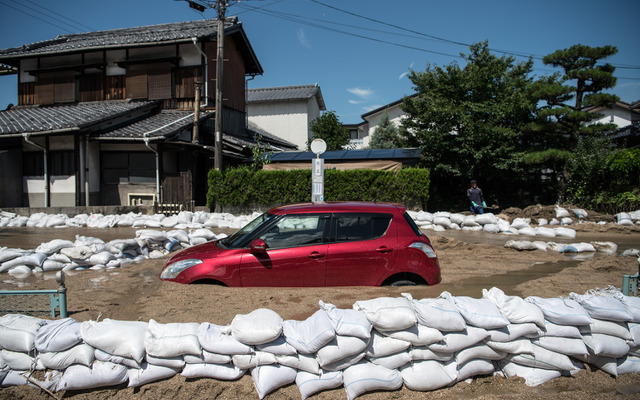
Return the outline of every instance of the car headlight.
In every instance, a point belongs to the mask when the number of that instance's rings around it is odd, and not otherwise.
[[[173,279],[177,277],[180,273],[189,268],[193,266],[201,264],[203,261],[199,259],[184,259],[171,264],[165,268],[162,272],[160,276],[161,279]]]
[[[433,248],[427,244],[426,243],[418,242],[414,242],[408,247],[412,248],[416,248],[424,252],[427,257],[430,258],[437,258],[437,256]]]

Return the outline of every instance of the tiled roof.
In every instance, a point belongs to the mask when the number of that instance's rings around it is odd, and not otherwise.
[[[321,110],[325,109],[324,101],[319,86],[317,85],[306,85],[290,86],[250,89],[247,92],[247,100],[249,103],[256,102],[283,101],[292,100],[299,100],[308,99],[316,95]]]
[[[149,138],[168,137],[192,125],[193,121],[193,111],[162,110],[161,112],[125,126],[105,133],[100,133],[94,136],[100,139],[142,139],[147,132]],[[207,119],[216,114],[214,113],[202,113],[200,117],[200,121]]]
[[[122,47],[147,43],[155,43],[182,40],[188,40],[194,37],[199,38],[214,36],[217,32],[217,20],[213,19],[171,23],[138,27],[73,34],[61,35],[56,38],[12,48],[0,50],[0,59],[42,54],[68,52],[95,48]],[[233,25],[233,22],[225,22],[225,29]]]
[[[290,150],[297,149],[297,145],[268,132],[257,125],[249,120],[248,127],[249,133],[254,137],[252,138],[257,139],[258,135],[262,135],[263,141],[276,146],[285,148],[286,150]]]
[[[56,130],[72,129],[79,129],[106,121],[155,103],[151,101],[103,101],[51,106],[34,106],[14,107],[9,110],[0,111],[0,136],[12,134],[33,133]]]

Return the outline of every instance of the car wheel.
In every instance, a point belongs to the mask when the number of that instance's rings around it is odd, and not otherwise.
[[[391,283],[390,286],[398,287],[401,286],[416,286],[416,282],[409,280],[398,280]]]

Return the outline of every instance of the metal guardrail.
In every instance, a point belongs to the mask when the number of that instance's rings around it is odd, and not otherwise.
[[[0,291],[0,314],[6,314],[13,313],[36,316],[50,313],[51,317],[55,318],[57,309],[60,318],[65,318],[68,316],[67,311],[67,306],[66,287],[64,283],[64,273],[61,271],[56,274],[56,280],[60,285],[58,289],[50,290],[6,290]]]

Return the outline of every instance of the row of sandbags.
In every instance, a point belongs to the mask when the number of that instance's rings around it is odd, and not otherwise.
[[[565,254],[580,253],[594,254],[597,252],[601,252],[609,254],[616,254],[618,247],[616,243],[605,241],[598,241],[574,243],[562,243],[538,241],[516,240],[510,240],[505,243],[504,247],[522,251],[539,250],[545,251],[550,250]],[[619,254],[624,257],[636,257],[640,256],[640,249],[627,249]]]
[[[177,250],[225,237],[225,234],[215,235],[211,230],[204,228],[199,229],[162,231],[150,229],[137,230],[135,239],[117,239],[105,243],[102,239],[92,237],[76,235],[76,241],[56,239],[41,244],[34,250],[13,249],[5,247],[0,247],[0,273],[6,272],[16,277],[24,277],[34,273],[63,270],[68,271],[88,269],[96,270],[117,268],[125,264],[146,259],[158,258]]]
[[[412,390],[427,391],[445,387],[470,378],[500,372],[507,376],[522,376],[528,385],[534,386],[560,376],[572,376],[588,363],[613,375],[640,372],[640,300],[611,289],[587,295],[570,294],[569,298],[510,297],[497,288],[491,288],[479,299],[442,292],[439,298],[414,299],[407,294],[397,298],[386,297],[356,302],[351,309],[341,309],[320,300],[320,309],[304,321],[284,320],[272,310],[258,309],[248,314],[239,314],[226,326],[204,323],[167,323],[111,320],[78,322],[69,318],[50,322],[17,314],[0,317],[0,380],[4,386],[26,384],[24,376],[30,370],[48,370],[39,384],[52,391],[81,390],[127,384],[134,387],[180,374],[187,378],[237,379],[250,371],[259,399],[282,386],[295,383],[304,399],[320,391],[344,387],[349,400],[369,391],[398,389],[403,385]]]
[[[200,211],[195,212],[183,211],[176,215],[170,216],[163,214],[157,214],[149,215],[131,212],[127,214],[112,215],[94,214],[79,214],[73,217],[63,214],[34,213],[27,217],[4,211],[0,211],[0,227],[54,227],[58,228],[69,227],[109,228],[114,227],[155,228],[177,229],[181,230],[207,228],[223,228],[240,229],[259,214],[234,216],[228,213],[211,213]]]

